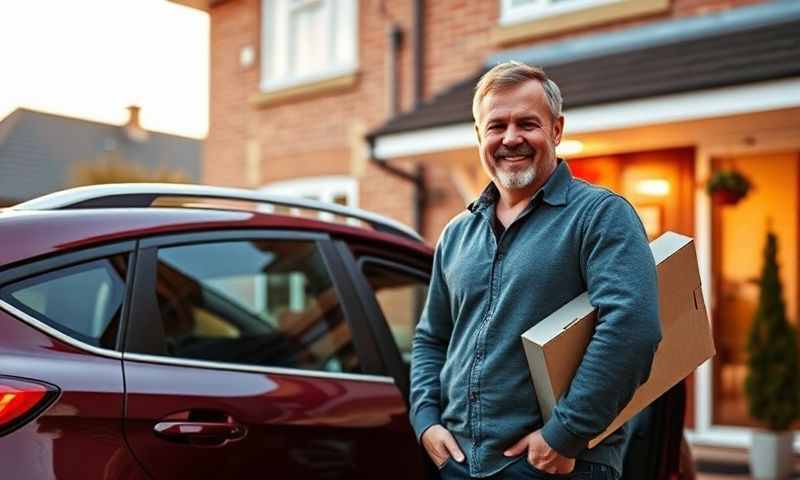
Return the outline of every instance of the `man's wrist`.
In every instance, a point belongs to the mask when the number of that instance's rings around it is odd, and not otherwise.
[[[431,427],[440,423],[440,412],[438,408],[431,406],[421,409],[414,417],[412,425],[415,431],[418,442],[421,442],[422,435]]]
[[[543,427],[541,431],[542,436],[546,443],[564,457],[575,458],[587,447],[589,441],[577,436],[567,429],[558,419],[554,414]]]

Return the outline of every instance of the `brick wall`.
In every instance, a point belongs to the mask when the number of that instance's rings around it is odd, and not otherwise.
[[[359,72],[355,86],[332,93],[294,99],[276,105],[254,106],[249,99],[259,93],[259,62],[246,69],[239,65],[239,51],[248,44],[259,50],[261,0],[231,0],[211,9],[211,68],[210,129],[205,152],[205,181],[210,184],[255,187],[274,181],[305,176],[355,174],[359,179],[360,206],[391,216],[408,224],[412,223],[413,191],[411,185],[366,162],[361,147],[353,139],[387,120],[386,78],[387,28],[394,21],[406,32],[398,66],[401,107],[406,110],[412,108],[412,87],[411,2],[407,0],[363,0],[359,2]],[[427,0],[425,15],[425,66],[424,94],[429,98],[478,70],[487,56],[501,48],[491,44],[491,32],[499,16],[498,0]],[[429,162],[426,167],[426,177],[431,195],[425,217],[424,234],[430,241],[434,241],[447,220],[463,208],[464,202],[458,195],[446,165]],[[662,14],[539,38],[537,42],[624,28],[660,19],[701,14],[760,2],[756,0],[674,0],[670,10]],[[412,168],[407,162],[402,167]]]

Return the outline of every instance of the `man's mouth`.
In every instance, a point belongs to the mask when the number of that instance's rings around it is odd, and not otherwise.
[[[516,156],[507,156],[501,157],[501,160],[503,160],[511,162],[516,162],[524,160],[529,158],[528,156],[520,155]]]

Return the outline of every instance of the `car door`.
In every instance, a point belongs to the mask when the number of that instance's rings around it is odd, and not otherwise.
[[[414,332],[426,298],[429,281],[432,256],[423,254],[399,253],[393,249],[370,245],[337,242],[336,246],[345,263],[353,285],[364,307],[365,314],[383,362],[386,374],[391,376],[408,406],[410,383],[409,377],[412,341]],[[428,478],[439,478],[438,470],[417,442],[412,427],[407,422],[408,442],[398,446],[404,453],[404,458],[417,462]]]
[[[418,465],[397,460],[391,446],[408,440],[406,406],[392,378],[381,373],[385,370],[352,287],[342,281],[343,264],[326,235],[294,232],[231,231],[225,232],[167,236],[140,241],[131,314],[123,359],[126,388],[125,433],[131,450],[154,479],[191,478],[233,478],[255,474],[280,478],[326,479],[347,478],[419,478]]]

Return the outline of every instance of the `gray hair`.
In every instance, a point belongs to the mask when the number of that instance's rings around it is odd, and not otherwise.
[[[509,88],[531,80],[536,80],[540,82],[545,92],[550,112],[553,119],[561,117],[563,101],[559,87],[545,73],[543,69],[515,61],[508,61],[495,66],[483,75],[477,84],[474,95],[472,108],[474,120],[477,124],[480,111],[480,105],[484,97],[495,91]]]

